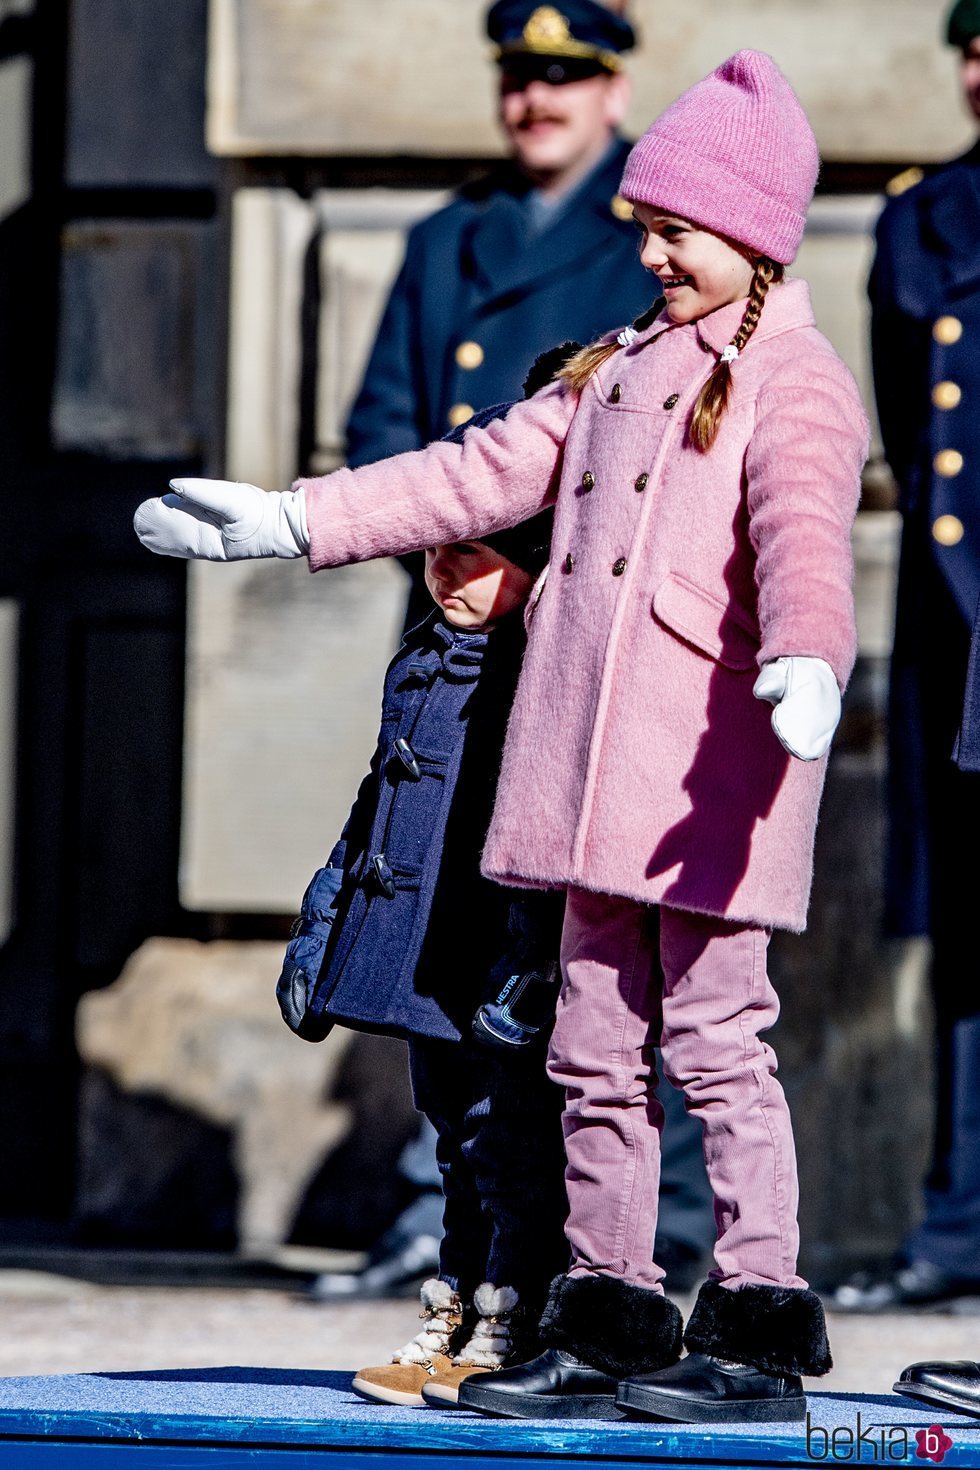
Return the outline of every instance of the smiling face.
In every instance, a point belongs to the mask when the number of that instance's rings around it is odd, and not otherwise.
[[[975,37],[963,48],[961,62],[961,78],[964,94],[968,105],[976,118],[980,120],[980,37]]]
[[[526,602],[535,579],[492,548],[478,541],[436,545],[425,550],[425,581],[431,595],[441,609],[446,622],[457,628],[477,630],[497,621]]]
[[[577,79],[571,69],[547,58],[521,57],[502,67],[500,76],[499,119],[517,164],[540,188],[557,191],[570,187],[601,159],[625,113],[630,93],[629,81],[622,73],[613,75],[603,70]],[[549,80],[549,73],[562,80]]]
[[[640,262],[659,277],[670,319],[679,324],[694,321],[721,307],[748,297],[754,272],[754,262],[740,246],[715,233],[644,203],[636,203],[633,216],[643,232]]]

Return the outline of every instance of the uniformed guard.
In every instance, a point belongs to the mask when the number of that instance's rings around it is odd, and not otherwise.
[[[977,892],[975,865],[964,863],[980,826],[980,774],[959,771],[951,762],[964,687],[971,628],[980,593],[980,142],[967,153],[928,175],[908,169],[894,181],[877,229],[877,252],[870,282],[875,390],[886,455],[899,484],[904,524],[899,577],[890,713],[890,826],[886,913],[891,934],[931,936],[934,948],[932,978],[937,1023],[935,1148],[925,1192],[925,1216],[887,1276],[854,1278],[837,1291],[837,1305],[857,1310],[882,1309],[980,1293],[980,992],[973,978]],[[958,0],[948,18],[947,40],[962,54],[961,80],[969,107],[980,120],[980,0]]]
[[[650,282],[639,264],[630,208],[616,193],[629,146],[617,135],[631,94],[621,57],[636,43],[630,23],[596,0],[565,0],[560,6],[536,5],[529,0],[497,0],[485,20],[499,72],[499,119],[512,155],[501,167],[461,190],[448,206],[416,226],[409,234],[404,264],[393,288],[347,429],[348,462],[355,466],[424,445],[490,404],[519,398],[526,370],[540,353],[566,339],[589,341],[608,326],[632,320],[650,304]]]
[[[462,188],[449,205],[413,228],[347,428],[348,463],[353,467],[427,444],[483,407],[520,398],[525,376],[535,357],[565,340],[590,341],[606,329],[631,321],[651,305],[651,280],[640,264],[631,208],[617,192],[630,145],[618,135],[631,94],[622,58],[636,45],[634,30],[621,13],[595,0],[561,0],[555,5],[525,0],[500,0],[487,11],[486,27],[499,77],[499,119],[510,157],[486,176]],[[700,1129],[687,1118],[679,1092],[665,1099],[670,1118],[663,1159],[659,1256],[679,1290],[696,1271],[714,1236],[711,1203],[700,1152]],[[425,1225],[425,1197],[376,1248],[367,1273],[346,1278],[321,1278],[320,1296],[390,1289],[400,1269],[407,1277],[428,1264],[419,1246],[440,1233]],[[410,595],[406,627],[424,617],[430,598],[419,580],[419,596]],[[412,1165],[418,1183],[431,1175],[431,1155],[422,1147]]]

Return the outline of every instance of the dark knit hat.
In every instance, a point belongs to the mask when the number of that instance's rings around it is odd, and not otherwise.
[[[549,508],[515,527],[488,534],[478,538],[481,543],[489,547],[533,577],[537,576],[543,569],[549,558],[553,519],[553,509]]]
[[[949,14],[946,33],[946,41],[952,46],[963,49],[980,35],[980,0],[957,0]]]

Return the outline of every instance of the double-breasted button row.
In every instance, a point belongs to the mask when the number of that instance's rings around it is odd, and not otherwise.
[[[592,491],[595,487],[597,482],[594,474],[588,470],[583,473],[581,481],[581,489],[587,493]],[[634,481],[634,490],[640,494],[645,489],[649,481],[649,476],[648,472],[641,472]]]
[[[622,575],[626,569],[627,563],[625,558],[620,557],[613,564],[611,570],[612,575],[617,577]],[[573,554],[569,552],[566,555],[562,564],[563,570],[566,574],[572,573],[576,565],[576,559]]]

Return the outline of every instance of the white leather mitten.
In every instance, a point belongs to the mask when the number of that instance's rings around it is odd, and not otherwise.
[[[304,491],[268,492],[248,483],[185,477],[169,482],[173,493],[143,502],[136,511],[133,525],[142,544],[158,554],[187,559],[226,561],[258,557],[295,558],[307,554],[310,542],[305,513]]]
[[[834,672],[824,659],[809,656],[786,656],[767,662],[754,683],[753,692],[756,697],[774,704],[771,719],[772,727],[781,744],[792,755],[807,762],[818,759],[828,752],[841,715],[841,695]]]

